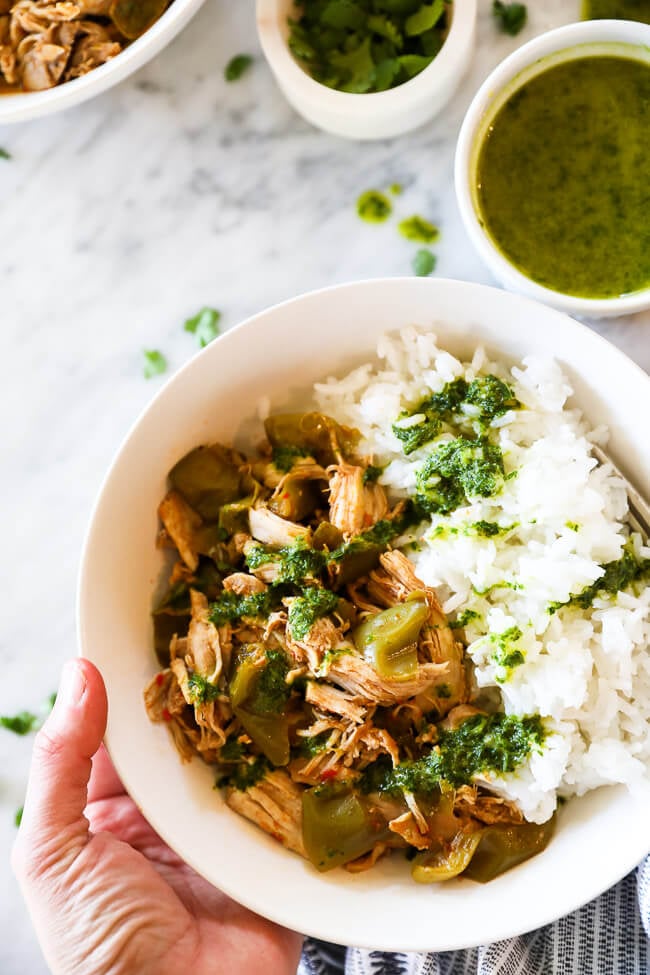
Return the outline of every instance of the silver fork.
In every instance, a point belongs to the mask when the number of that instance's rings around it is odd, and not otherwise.
[[[650,535],[650,504],[645,499],[628,480],[605,452],[598,445],[592,445],[592,453],[600,463],[609,465],[625,484],[628,498],[629,512],[629,523],[633,530],[640,533],[646,543]]]

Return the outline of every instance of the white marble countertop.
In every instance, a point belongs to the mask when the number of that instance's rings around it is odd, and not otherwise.
[[[177,41],[131,79],[89,104],[52,118],[0,131],[0,143],[13,157],[0,163],[0,340],[2,344],[0,513],[2,518],[4,615],[0,643],[0,714],[35,707],[56,687],[60,665],[76,648],[74,610],[77,567],[83,535],[100,481],[124,434],[163,380],[142,378],[142,349],[158,348],[168,356],[171,372],[196,352],[194,338],[183,331],[183,321],[206,303],[222,310],[224,328],[269,305],[304,291],[356,278],[409,274],[413,246],[399,237],[393,225],[367,225],[356,217],[355,200],[361,191],[401,182],[400,214],[420,213],[441,224],[437,275],[490,282],[462,229],[452,189],[453,149],[462,117],[474,91],[493,66],[518,44],[544,30],[579,17],[579,0],[529,2],[530,20],[525,32],[514,40],[497,33],[491,21],[489,0],[480,0],[479,44],[470,76],[442,116],[411,136],[372,144],[349,143],[315,131],[294,114],[275,85],[257,46],[252,1],[209,0]],[[46,971],[8,865],[15,809],[22,804],[31,744],[0,729],[0,971],[5,975],[40,975]],[[597,325],[598,330],[650,371],[650,313]],[[239,51],[256,55],[253,69],[238,83],[225,84],[222,67]]]

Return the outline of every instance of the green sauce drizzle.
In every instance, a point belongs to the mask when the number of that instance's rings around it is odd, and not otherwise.
[[[620,559],[602,565],[603,575],[593,583],[585,588],[579,593],[572,596],[566,602],[555,602],[550,605],[548,611],[552,616],[559,608],[573,606],[583,609],[589,609],[597,596],[614,595],[650,574],[650,559],[639,559],[630,545],[627,545]]]
[[[392,210],[392,204],[386,195],[375,190],[368,190],[361,194],[357,201],[357,213],[360,218],[368,222],[377,223],[383,222],[387,220],[391,214]]]
[[[334,611],[338,603],[338,596],[330,590],[316,587],[304,588],[302,595],[295,598],[290,607],[288,615],[288,622],[291,635],[294,640],[301,640],[307,635],[316,620]]]
[[[414,215],[401,221],[398,225],[398,230],[401,235],[409,240],[425,244],[430,244],[436,242],[440,236],[440,231],[438,227],[421,216]]]
[[[476,497],[489,497],[495,495],[501,488],[504,476],[503,456],[499,447],[484,440],[458,438],[450,442],[439,444],[416,473],[417,494],[416,500],[426,512],[447,514]]]

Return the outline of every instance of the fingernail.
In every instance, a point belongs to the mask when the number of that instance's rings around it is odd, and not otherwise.
[[[70,660],[65,664],[63,669],[59,691],[57,695],[57,703],[60,702],[68,706],[75,706],[79,704],[86,688],[86,678],[83,670],[78,660]]]

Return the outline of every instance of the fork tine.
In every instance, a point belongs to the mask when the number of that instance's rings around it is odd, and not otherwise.
[[[597,445],[592,445],[592,453],[600,463],[609,465],[613,470],[623,481],[626,487],[630,512],[630,523],[633,529],[639,532],[647,542],[650,532],[650,505],[625,476],[606,453]]]

